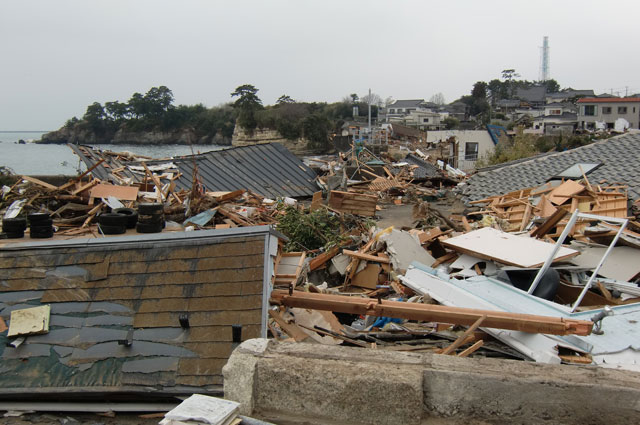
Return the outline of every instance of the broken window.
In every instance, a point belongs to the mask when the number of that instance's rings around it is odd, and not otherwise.
[[[625,106],[622,106],[618,107],[618,114],[627,114],[627,107]]]
[[[587,105],[583,106],[583,115],[588,116],[595,116],[597,112],[597,106],[595,105]]]
[[[602,107],[602,114],[611,114],[612,112],[612,108],[610,107]]]
[[[478,143],[474,142],[467,142],[465,145],[465,160],[474,161],[478,160]]]

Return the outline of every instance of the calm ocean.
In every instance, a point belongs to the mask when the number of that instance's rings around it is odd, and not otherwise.
[[[27,143],[31,140],[39,140],[44,132],[6,132],[0,131],[0,166],[7,166],[17,174],[32,175],[74,175],[87,169],[66,145],[39,145],[32,143]],[[188,155],[192,153],[190,146],[182,145],[112,145],[96,145],[95,147],[102,150],[127,151],[154,158],[159,158],[184,155]],[[202,153],[223,148],[216,145],[193,145],[193,153]],[[18,144],[18,140],[25,140],[27,144]]]

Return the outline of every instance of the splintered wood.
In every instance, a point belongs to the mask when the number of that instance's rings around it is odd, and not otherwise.
[[[568,221],[567,213],[571,213],[577,209],[582,212],[609,217],[624,218],[628,216],[626,186],[607,186],[593,185],[583,176],[583,184],[574,180],[567,180],[555,185],[550,182],[538,187],[525,188],[502,195],[497,195],[470,203],[477,205],[484,205],[483,210],[474,214],[481,214],[490,215],[500,219],[508,224],[501,229],[509,232],[529,230],[531,235],[540,238],[546,236],[553,238],[559,236]],[[586,222],[577,222],[570,236],[576,239],[585,239],[584,230],[590,225]],[[532,221],[538,217],[537,225],[532,227]]]
[[[377,196],[362,194],[353,192],[331,191],[328,200],[328,206],[333,209],[345,213],[364,216],[375,216],[377,201],[378,200]]]

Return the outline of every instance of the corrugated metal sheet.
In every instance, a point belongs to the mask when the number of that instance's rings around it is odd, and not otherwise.
[[[266,197],[303,197],[312,196],[317,189],[315,182],[316,174],[299,159],[279,143],[265,143],[213,151],[201,154],[176,158],[171,160],[182,175],[176,182],[179,189],[191,189],[193,176],[194,164],[197,165],[201,182],[207,191],[231,191],[241,189],[247,189]],[[94,176],[103,180],[109,180],[110,170],[126,165],[138,165],[139,163],[131,161],[123,163],[86,146],[70,146],[89,168],[106,156],[106,161],[91,172]],[[141,176],[127,170],[121,174],[132,178],[137,182],[141,182]],[[145,162],[149,165],[157,165],[168,161],[154,160]]]

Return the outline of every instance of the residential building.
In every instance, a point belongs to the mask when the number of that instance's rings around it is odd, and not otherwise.
[[[559,103],[566,102],[572,99],[580,97],[595,97],[595,94],[593,90],[582,90],[566,89],[562,91],[554,93],[547,93],[545,100],[547,104],[555,103]]]
[[[427,110],[432,111],[436,105],[425,101],[424,99],[411,99],[407,100],[396,100],[387,107],[385,112],[388,121],[390,121],[394,118],[402,118],[409,114],[413,111],[422,110]]]
[[[449,154],[449,165],[464,171],[470,171],[474,169],[478,159],[488,155],[493,151],[495,144],[488,130],[446,130],[442,131],[427,131],[427,143],[432,144],[437,144],[443,141],[452,141]]]
[[[530,107],[537,108],[544,106],[545,102],[546,94],[546,86],[533,86],[528,88],[517,88],[516,92],[515,97],[520,99],[527,103]]]
[[[604,127],[610,129],[614,129],[616,120],[621,118],[625,120],[629,123],[629,128],[640,129],[640,98],[636,97],[617,98],[613,97],[593,97],[579,99],[577,103],[579,108],[577,119],[579,128],[588,129],[594,129],[598,127],[595,123],[603,123]]]

